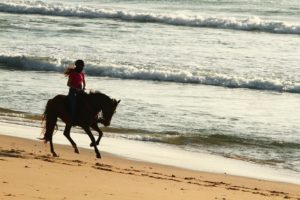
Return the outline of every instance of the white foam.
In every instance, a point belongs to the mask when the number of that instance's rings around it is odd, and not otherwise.
[[[178,148],[160,144],[140,142],[117,138],[106,137],[105,133],[100,145],[100,150],[131,159],[162,164],[200,171],[226,174],[276,181],[300,184],[300,175],[290,171],[283,170],[279,170],[242,161],[230,159],[218,156],[200,153],[189,152]],[[25,138],[34,140],[40,136],[41,129],[39,128],[6,123],[0,122],[0,134]],[[72,137],[76,141],[78,146],[85,148],[89,148],[90,141],[87,135],[83,134],[73,134]],[[69,145],[69,143],[60,130],[54,136],[54,143],[59,144],[65,144]],[[69,150],[72,151],[71,145]]]
[[[266,90],[282,92],[300,93],[300,83],[286,80],[275,79],[271,79],[263,77],[258,77],[254,78],[245,76],[235,76],[210,72],[211,73],[197,72],[199,74],[192,74],[191,72],[183,70],[173,71],[158,69],[148,69],[131,66],[116,66],[112,64],[111,66],[101,66],[89,64],[89,67],[84,71],[91,76],[98,76],[124,79],[145,80],[168,82],[187,83],[209,85],[226,87],[231,88],[244,88],[260,90]],[[0,64],[4,64],[6,67],[19,70],[51,71],[62,72],[65,66],[72,61],[46,58],[40,58],[21,56],[12,56],[0,55]]]
[[[255,16],[251,16],[243,19],[238,19],[234,17],[206,17],[198,15],[197,16],[168,14],[160,13],[134,12],[122,10],[106,9],[102,9],[85,6],[72,6],[60,4],[50,4],[40,1],[21,1],[18,3],[0,3],[0,12],[23,14],[35,14],[55,16],[77,17],[88,18],[106,18],[145,23],[158,23],[170,25],[183,26],[200,27],[217,28],[238,30],[251,31],[259,31],[283,34],[300,34],[300,25],[286,23],[278,21],[267,21]]]

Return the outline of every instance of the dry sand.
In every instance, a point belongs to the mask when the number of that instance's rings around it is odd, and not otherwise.
[[[36,141],[7,136],[0,135],[0,199],[3,200],[19,199],[23,200],[30,199],[69,199],[73,200],[78,199],[99,199],[103,200],[108,199],[124,200],[129,199],[147,199],[151,200],[156,199],[172,200],[183,199],[191,200],[195,199],[214,200],[229,200],[290,199],[295,199],[300,200],[300,185],[291,184],[266,181],[220,174],[204,173],[149,163],[133,161],[111,155],[107,153],[102,153],[102,159],[95,159],[94,150],[80,149],[80,154],[74,154],[71,146],[55,145],[56,152],[61,156],[58,158],[51,157],[49,153],[49,146],[40,141]]]

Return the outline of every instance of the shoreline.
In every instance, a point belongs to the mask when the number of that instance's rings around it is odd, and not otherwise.
[[[90,199],[102,197],[105,199],[151,199],[155,198],[174,199],[199,199],[199,197],[206,199],[292,199],[300,200],[300,186],[294,184],[282,183],[214,173],[201,172],[146,162],[135,161],[104,152],[102,154],[102,159],[95,159],[93,150],[79,148],[80,154],[75,154],[70,145],[60,145],[56,144],[55,147],[60,154],[60,157],[54,159],[49,153],[49,146],[41,142],[17,137],[0,135],[1,142],[0,149],[0,169],[1,185],[0,193],[1,199],[32,199],[38,198],[43,199]]]
[[[224,174],[253,179],[289,183],[300,185],[300,175],[295,172],[291,171],[276,169],[266,166],[255,164],[249,162],[227,158],[209,154],[186,151],[177,147],[172,147],[167,145],[117,138],[105,137],[105,132],[99,147],[100,152],[106,152],[124,159],[148,163],[154,163],[168,166],[181,168],[185,170],[191,170],[199,172],[219,174]],[[32,127],[15,124],[0,122],[0,134],[5,135],[12,136],[34,140],[40,136],[41,128],[36,127]],[[89,146],[90,140],[86,134],[74,134],[73,132],[72,137],[79,147],[91,150],[93,149]],[[72,152],[71,146],[65,137],[63,136],[62,131],[58,131],[53,135],[54,149],[59,144],[65,145],[70,147],[70,151]],[[47,154],[50,154],[49,144]],[[56,153],[61,154],[57,150]]]

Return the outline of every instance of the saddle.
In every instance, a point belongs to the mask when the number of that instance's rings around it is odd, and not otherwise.
[[[90,104],[88,100],[88,93],[87,93],[83,91],[76,93],[75,97],[72,98],[75,98],[75,104],[74,109],[71,104],[72,103],[69,98],[69,96],[66,96],[66,98],[65,105],[69,114],[71,119],[72,119],[72,124],[76,124],[78,122],[78,118],[85,112],[85,110],[90,108]],[[103,123],[103,119],[97,114],[95,117],[95,121],[101,123]]]
[[[88,106],[87,96],[88,94],[82,91],[83,92],[76,92],[74,96],[68,95],[66,98],[65,104],[68,112],[72,121],[73,125],[74,124],[77,122],[78,116],[79,116],[84,112],[84,108],[87,104]]]

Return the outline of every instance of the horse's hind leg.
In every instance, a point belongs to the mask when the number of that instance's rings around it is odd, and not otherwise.
[[[52,154],[54,157],[58,157],[54,150],[53,143],[53,133],[56,125],[57,119],[57,118],[53,113],[49,113],[49,108],[47,103],[47,107],[46,109],[47,113],[46,118],[46,131],[44,135],[44,139],[47,143],[48,140],[50,143],[50,150]]]
[[[63,132],[64,135],[69,141],[72,145],[74,149],[75,154],[76,153],[79,153],[79,151],[76,144],[73,140],[70,135],[70,131],[72,126],[71,125],[67,125],[67,123],[64,130],[64,134]]]
[[[92,144],[95,144],[96,142],[94,136],[93,137],[91,130],[90,132],[89,126],[88,128],[84,128],[85,132],[87,133],[90,138],[92,142]],[[101,158],[101,155],[97,147],[97,145],[94,145],[94,148],[96,155],[97,158]]]
[[[50,142],[50,149],[53,156],[53,157],[57,157],[59,156],[55,153],[53,145],[52,138],[51,138],[49,142]]]
[[[101,139],[103,135],[103,133],[98,126],[97,123],[93,123],[91,126],[93,129],[99,133],[98,139],[96,141],[96,145],[99,145]],[[93,142],[92,144],[91,142],[90,146],[94,146]]]

